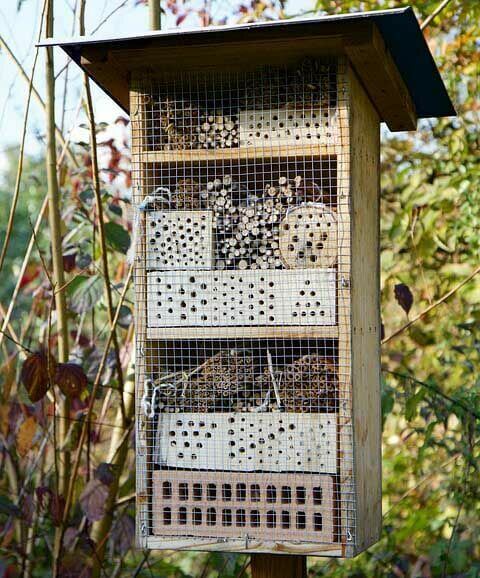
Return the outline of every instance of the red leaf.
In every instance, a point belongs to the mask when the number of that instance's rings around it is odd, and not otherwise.
[[[76,264],[76,253],[71,253],[67,254],[63,254],[63,266],[66,273],[72,272],[75,268]]]
[[[188,14],[187,12],[184,13],[179,15],[176,20],[176,26],[180,26],[182,23],[186,18]]]
[[[99,480],[99,481],[108,486],[112,484],[115,478],[115,472],[116,466],[113,464],[102,462],[96,469],[94,475],[95,479]]]
[[[95,521],[99,520],[104,516],[106,503],[108,496],[108,487],[99,480],[93,479],[88,482],[80,496],[79,500],[82,510],[90,521]]]
[[[57,369],[55,375],[55,382],[66,397],[69,397],[78,398],[87,386],[88,382],[87,377],[82,368],[78,365],[74,363],[62,363],[57,365]]]
[[[38,506],[40,510],[45,509],[47,506],[47,498],[49,501],[52,497],[52,492],[49,488],[45,486],[43,486],[36,488],[36,490],[35,490],[38,502]]]
[[[135,534],[135,521],[130,515],[123,515],[118,518],[111,535],[115,549],[119,552],[120,555],[123,555],[132,547]]]
[[[394,290],[395,297],[397,301],[404,311],[408,314],[412,306],[414,298],[412,293],[408,286],[402,283],[395,285]]]
[[[22,367],[20,379],[25,387],[31,401],[35,403],[42,399],[46,394],[50,386],[51,382],[50,376],[54,374],[56,367],[56,363],[52,356],[48,356],[43,350],[30,355],[24,362]]]

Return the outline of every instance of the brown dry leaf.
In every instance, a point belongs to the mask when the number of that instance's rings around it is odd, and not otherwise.
[[[32,416],[30,416],[22,423],[18,431],[17,436],[17,446],[16,446],[18,454],[22,457],[25,457],[32,447],[33,442],[37,429],[37,423],[36,419]]]
[[[87,377],[82,368],[78,364],[72,363],[62,363],[57,366],[55,377],[55,382],[59,387],[64,395],[68,398],[75,397],[73,398],[79,397],[86,388],[88,383]]]
[[[50,376],[54,373],[56,366],[55,360],[44,351],[39,351],[32,354],[24,361],[21,372],[21,380],[27,390],[30,400],[34,403],[42,399],[46,394],[50,386],[51,381]]]
[[[9,428],[9,413],[10,409],[9,405],[5,404],[4,405],[0,405],[0,432],[5,438],[8,436]]]

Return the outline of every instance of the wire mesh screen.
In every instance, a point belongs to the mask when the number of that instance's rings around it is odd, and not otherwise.
[[[344,62],[306,60],[296,68],[263,68],[255,72],[142,74],[133,81],[131,111],[136,222],[138,530],[142,546],[268,550],[281,543],[309,543],[312,551],[342,553],[345,545],[355,540],[352,452],[349,322],[350,226],[347,90]]]

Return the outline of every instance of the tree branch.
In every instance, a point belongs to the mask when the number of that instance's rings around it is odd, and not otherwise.
[[[452,289],[449,291],[438,300],[433,303],[419,314],[414,317],[387,337],[382,340],[382,345],[387,343],[402,333],[437,307],[446,301],[477,275],[480,271],[480,265],[466,278]]]

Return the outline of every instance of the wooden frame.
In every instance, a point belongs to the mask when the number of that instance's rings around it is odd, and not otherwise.
[[[141,488],[137,502],[140,532],[138,542],[142,547],[251,552],[299,553],[328,556],[354,556],[378,539],[381,521],[380,446],[379,348],[378,297],[379,270],[378,265],[378,208],[379,116],[353,70],[344,60],[344,71],[338,81],[346,95],[338,107],[339,134],[334,148],[326,149],[321,145],[288,148],[289,154],[321,155],[328,151],[337,155],[337,213],[339,222],[337,280],[338,317],[335,325],[322,327],[224,328],[221,334],[224,338],[246,335],[260,337],[299,337],[318,336],[338,340],[340,398],[343,403],[338,418],[337,442],[340,448],[338,459],[340,473],[336,500],[339,504],[341,530],[337,545],[325,546],[252,540],[245,544],[230,537],[227,545],[199,537],[184,539],[173,536],[169,539],[142,535],[141,531],[150,518],[146,496],[152,492],[153,477],[146,476],[143,469],[152,456],[153,439],[147,440],[145,452],[140,451],[139,464],[143,480],[152,480]],[[218,151],[194,151],[144,152],[138,132],[133,157],[140,167],[149,162],[209,162],[218,158]],[[141,327],[142,334],[148,339],[218,338],[220,331],[215,327],[157,329]],[[220,151],[220,159],[231,160],[257,156],[262,149],[241,148]],[[147,272],[140,268],[143,297],[138,304],[137,319],[146,319],[145,307],[148,300]],[[286,146],[268,150],[272,157],[286,154]],[[141,418],[139,424],[139,440],[146,439],[147,430]],[[137,108],[133,120],[134,128],[141,125],[141,111]],[[367,285],[378,289],[369,292],[370,299],[366,299],[363,288]],[[138,394],[140,400],[143,393],[140,386]],[[160,473],[155,473],[155,479],[160,480]],[[134,91],[131,102],[136,102]]]

